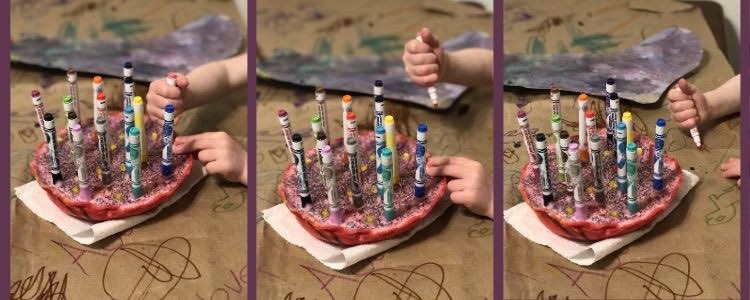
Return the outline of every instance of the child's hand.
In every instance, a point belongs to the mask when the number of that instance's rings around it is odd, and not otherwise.
[[[146,96],[147,104],[147,113],[153,118],[159,120],[163,120],[164,114],[164,109],[167,104],[173,104],[175,111],[175,119],[180,114],[190,107],[186,102],[184,98],[185,94],[184,89],[188,87],[189,83],[187,79],[183,74],[175,73],[177,75],[176,86],[172,86],[168,85],[165,78],[154,81],[151,82]]]
[[[198,159],[203,163],[210,174],[220,174],[227,180],[235,182],[240,182],[247,185],[247,152],[233,139],[226,132],[210,132],[187,136],[179,136],[175,138],[173,150],[175,154],[184,154],[196,152]]]
[[[442,79],[445,71],[443,67],[445,58],[444,53],[439,41],[431,34],[429,29],[423,28],[418,34],[422,40],[421,42],[415,39],[411,40],[405,44],[404,51],[402,58],[407,73],[412,81],[419,85],[427,87],[434,85]]]
[[[471,211],[477,214],[493,218],[493,205],[492,184],[483,167],[479,162],[462,157],[432,157],[427,162],[425,173],[431,176],[445,176],[450,178],[446,188],[451,192],[450,198],[454,203],[464,205]]]
[[[683,79],[680,79],[675,87],[668,92],[667,97],[670,102],[669,108],[672,114],[672,118],[676,122],[678,126],[684,129],[691,129],[699,125],[703,122],[711,119],[710,113],[706,99],[703,93],[694,86]]]
[[[720,166],[724,177],[727,178],[736,178],[740,176],[741,172],[741,168],[740,159],[733,158],[729,158],[729,160]],[[737,180],[737,185],[740,186],[740,179]]]

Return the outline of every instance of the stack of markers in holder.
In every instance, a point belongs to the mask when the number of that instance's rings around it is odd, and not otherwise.
[[[147,146],[145,137],[144,110],[144,105],[142,97],[133,97],[132,63],[126,62],[123,69],[124,81],[123,107],[124,115],[125,171],[129,175],[133,198],[141,196],[141,164],[147,162]],[[67,70],[67,81],[69,85],[69,94],[62,97],[63,105],[63,119],[68,120],[66,125],[68,140],[71,144],[71,157],[74,161],[78,183],[79,198],[90,201],[92,189],[87,171],[84,135],[77,80],[77,73],[72,67]],[[102,183],[106,186],[112,184],[112,175],[113,169],[110,162],[107,107],[107,98],[103,88],[103,78],[97,75],[92,82],[92,90],[94,113],[94,126],[97,133],[98,164],[97,171],[100,175]],[[53,114],[44,112],[44,108],[41,93],[35,90],[30,93],[39,124],[42,129],[43,137],[47,144],[52,183],[56,186],[61,186],[63,179],[68,174],[62,174],[57,144],[55,123]],[[171,104],[166,106],[164,118],[164,148],[162,160],[162,172],[164,176],[171,176],[171,161],[172,129],[174,109]],[[174,86],[174,74],[169,74],[168,83]]]
[[[589,97],[585,94],[581,94],[577,97],[579,133],[578,143],[569,143],[570,134],[561,127],[560,90],[554,86],[550,93],[552,106],[551,127],[555,145],[556,170],[550,170],[551,164],[548,160],[546,135],[538,132],[532,141],[529,125],[528,117],[522,109],[517,112],[518,121],[534,173],[539,179],[545,207],[554,201],[553,181],[564,183],[567,195],[572,194],[575,210],[574,217],[578,219],[588,219],[588,211],[586,211],[584,187],[590,186],[593,191],[596,204],[601,207],[606,204],[604,166],[616,166],[617,196],[625,196],[628,213],[633,214],[638,212],[637,192],[638,146],[634,139],[632,114],[628,112],[620,114],[619,97],[615,90],[616,86],[615,79],[608,78],[605,85],[606,137],[600,137],[596,124],[595,111],[589,106]],[[657,119],[656,128],[652,180],[654,190],[663,189],[663,155],[665,119]],[[592,169],[592,178],[582,178],[584,164]],[[604,155],[604,152],[611,153],[616,152],[616,155]],[[556,171],[558,176],[551,176]]]
[[[377,194],[383,205],[384,218],[389,222],[397,218],[393,200],[393,188],[399,184],[400,175],[395,127],[395,119],[390,115],[385,114],[382,81],[378,80],[373,85],[375,110],[374,117],[375,138],[374,143],[376,166],[377,170],[376,175]],[[311,124],[320,173],[321,181],[326,191],[330,221],[335,224],[341,224],[344,214],[341,203],[336,191],[336,177],[333,158],[333,151],[329,143],[329,128],[326,103],[326,93],[324,87],[316,87],[315,96],[317,107],[317,114],[312,116]],[[355,209],[359,210],[368,204],[363,194],[360,174],[361,170],[359,162],[364,155],[359,153],[360,143],[356,114],[352,110],[352,97],[346,94],[342,99],[343,141],[348,161],[350,201]],[[290,154],[291,161],[296,167],[300,200],[303,208],[310,209],[316,199],[312,199],[308,179],[309,174],[305,164],[304,148],[301,135],[292,131],[287,111],[279,110],[278,116],[286,146]],[[427,125],[419,124],[417,134],[415,186],[414,191],[417,200],[425,196],[425,162]]]

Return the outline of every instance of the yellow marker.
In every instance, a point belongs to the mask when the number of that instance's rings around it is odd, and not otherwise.
[[[386,133],[385,137],[386,139],[386,147],[390,149],[392,153],[392,157],[398,157],[396,146],[395,125],[394,119],[392,115],[387,115],[384,120],[384,125]],[[398,159],[392,159],[392,182],[397,185],[399,181],[399,176]]]
[[[626,143],[629,145],[632,141],[633,143],[633,131],[632,114],[629,112],[624,112],[622,116],[622,121],[626,126]]]
[[[145,132],[144,115],[144,105],[142,97],[137,96],[133,98],[134,119],[134,123],[136,128],[141,132]],[[145,138],[146,134],[141,134],[140,137],[141,148],[140,155],[140,159],[141,163],[147,162],[147,146]]]

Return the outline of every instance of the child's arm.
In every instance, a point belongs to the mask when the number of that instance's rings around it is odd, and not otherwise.
[[[179,136],[175,138],[173,149],[175,154],[186,154],[196,152],[198,160],[202,162],[210,174],[218,174],[222,176],[227,180],[234,182],[239,182],[247,185],[247,151],[237,143],[234,139],[224,132],[208,132],[189,136]]]
[[[423,28],[418,34],[422,38],[421,42],[415,39],[411,40],[405,44],[404,51],[402,58],[407,73],[412,81],[423,86],[432,86],[438,82],[446,82],[470,86],[492,85],[493,76],[493,51],[485,49],[472,48],[449,53],[444,52],[438,39],[433,36],[427,28]]]
[[[674,120],[682,129],[689,129],[708,121],[716,119],[740,111],[740,74],[732,78],[717,88],[704,94],[697,87],[680,78],[676,87],[668,92],[667,96],[670,102],[670,109]]]
[[[450,178],[446,188],[450,191],[450,198],[454,203],[466,206],[472,212],[486,217],[493,218],[493,192],[491,179],[487,175],[481,163],[464,157],[432,157],[427,161],[426,174],[433,176],[445,176]]]
[[[220,99],[229,92],[245,85],[247,81],[247,53],[227,59],[208,63],[193,70],[186,76],[177,73],[176,87],[169,86],[164,78],[151,82],[147,96],[147,110],[150,115],[162,119],[164,107],[168,104],[174,104],[177,115],[189,109],[209,103]]]

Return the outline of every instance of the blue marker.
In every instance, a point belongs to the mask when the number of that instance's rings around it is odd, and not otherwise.
[[[378,195],[382,198],[383,187],[384,181],[383,183],[382,170],[382,156],[381,149],[386,148],[385,135],[385,130],[384,126],[378,126],[375,131],[376,143],[376,167],[377,179],[376,184],[378,191]]]
[[[425,167],[426,161],[425,157],[426,149],[426,139],[427,125],[422,123],[418,125],[417,135],[416,158],[415,187],[415,197],[419,199],[423,198],[425,195]]]
[[[164,147],[162,153],[162,160],[161,169],[163,176],[170,176],[172,172],[171,164],[172,156],[172,145],[174,117],[174,109],[173,105],[169,104],[165,106],[164,120],[163,131],[163,143]]]
[[[626,126],[623,122],[617,124],[616,131],[616,139],[617,153],[616,157],[617,161],[617,182],[618,190],[623,194],[627,193],[626,176]]]
[[[653,188],[656,190],[661,190],[663,187],[663,152],[665,136],[664,135],[664,131],[666,123],[664,119],[660,118],[656,121],[655,138],[655,143],[653,173]]]
[[[130,129],[134,127],[134,112],[132,106],[127,106],[129,107],[125,107],[124,114],[124,124],[125,132],[124,130],[125,148],[125,159],[126,171],[129,177],[132,170],[132,163],[130,153],[130,148],[129,135]]]

